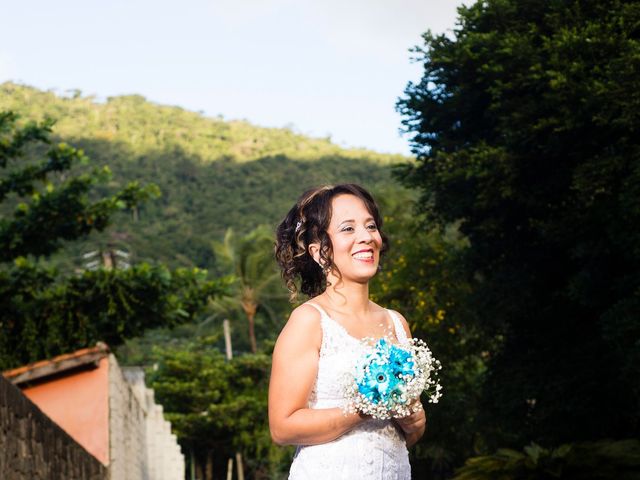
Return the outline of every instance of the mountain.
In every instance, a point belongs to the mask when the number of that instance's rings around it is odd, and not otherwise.
[[[94,166],[108,165],[113,174],[107,188],[116,189],[133,180],[157,183],[162,193],[160,198],[145,205],[132,217],[121,215],[106,233],[95,235],[64,253],[68,264],[78,264],[83,252],[113,244],[132,253],[134,260],[162,261],[172,266],[191,265],[212,268],[215,264],[210,241],[220,239],[227,228],[232,227],[242,234],[263,223],[275,227],[304,189],[323,183],[357,182],[381,195],[392,195],[401,188],[390,176],[391,166],[412,160],[404,156],[383,154],[366,150],[341,148],[327,139],[306,137],[286,128],[262,128],[243,121],[227,121],[219,117],[213,118],[177,107],[157,105],[138,95],[117,96],[101,101],[76,91],[64,96],[8,82],[0,85],[0,110],[14,110],[26,120],[37,120],[47,117],[55,118],[54,138],[83,149]]]

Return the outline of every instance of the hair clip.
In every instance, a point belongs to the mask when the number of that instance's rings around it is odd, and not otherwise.
[[[295,228],[295,233],[297,233],[300,229],[302,225],[303,222],[302,221],[298,221]]]

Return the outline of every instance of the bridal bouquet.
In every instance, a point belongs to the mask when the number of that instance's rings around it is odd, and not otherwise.
[[[383,338],[379,340],[373,345],[368,345],[365,354],[358,360],[353,373],[346,381],[345,394],[348,401],[346,411],[363,413],[378,419],[402,418],[418,410],[411,409],[415,400],[419,399],[423,391],[427,391],[430,403],[437,403],[441,395],[441,387],[437,378],[437,373],[441,368],[440,362],[433,357],[431,352],[423,341],[411,338],[408,343],[399,345],[389,342]]]

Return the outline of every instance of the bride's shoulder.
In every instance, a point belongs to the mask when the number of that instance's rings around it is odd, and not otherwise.
[[[319,311],[311,305],[304,303],[293,310],[281,333],[281,335],[303,338],[314,341],[321,338],[321,326],[320,322],[321,316]]]
[[[319,325],[319,322],[321,317],[320,310],[309,302],[307,302],[300,305],[294,309],[291,313],[289,318],[288,323],[294,322],[303,324],[307,326]]]
[[[309,305],[303,304],[293,310],[288,320],[284,326],[278,337],[274,351],[274,355],[279,356],[292,356],[301,355],[306,352],[319,350],[322,340],[322,333],[319,312]]]

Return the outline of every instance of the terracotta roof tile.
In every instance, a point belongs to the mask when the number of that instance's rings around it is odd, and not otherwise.
[[[34,363],[8,370],[3,372],[2,375],[14,383],[19,383],[60,373],[73,368],[94,362],[108,355],[110,351],[108,346],[101,342],[99,342],[93,347],[81,349],[74,352],[57,356],[51,359],[39,361]]]

